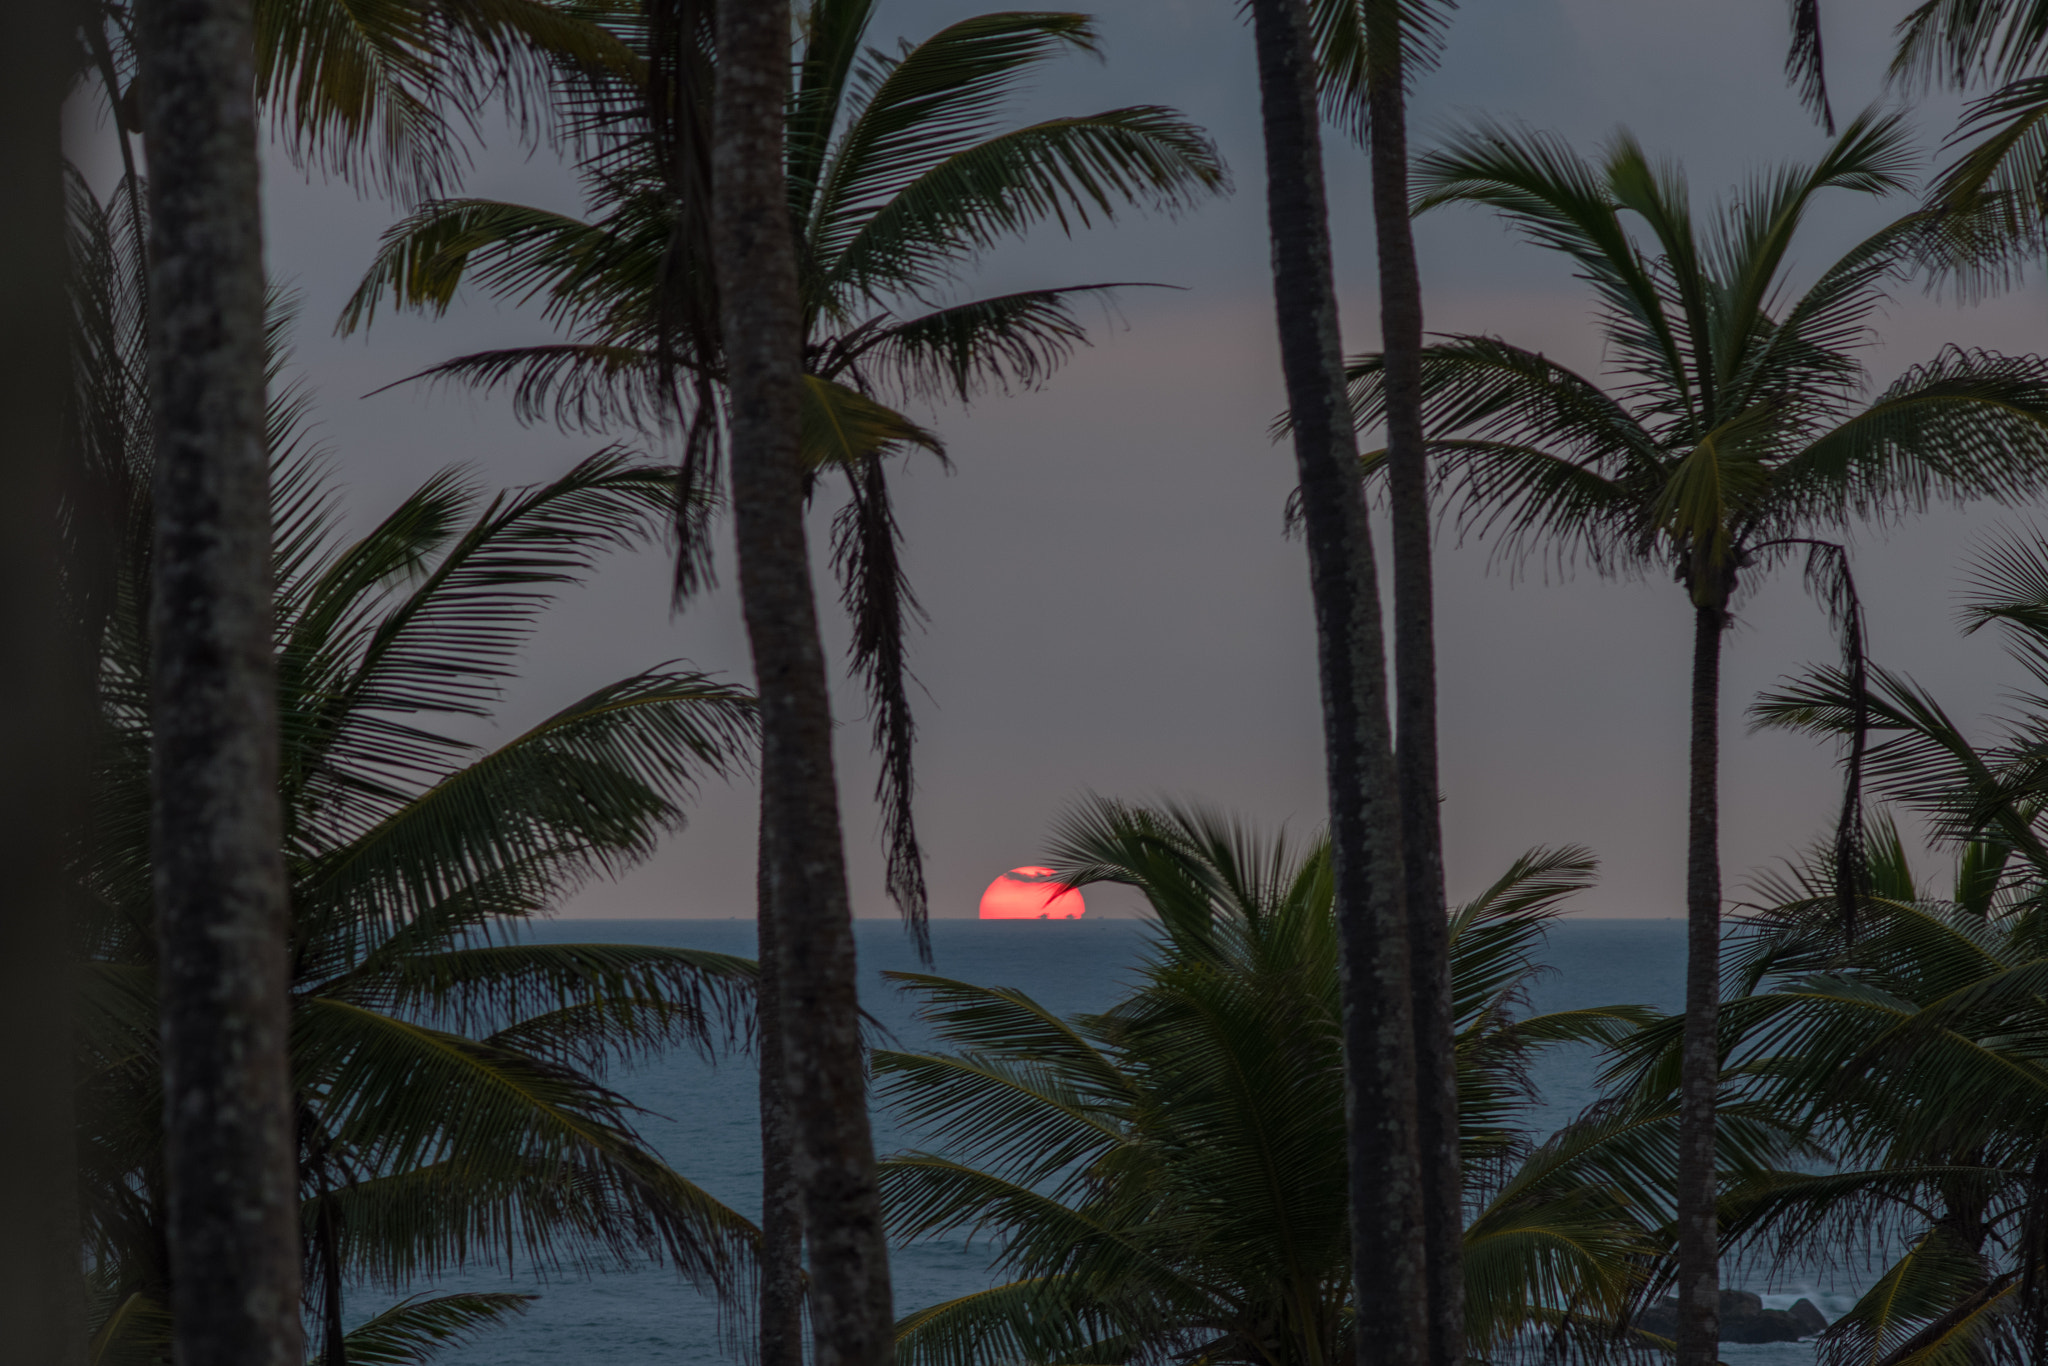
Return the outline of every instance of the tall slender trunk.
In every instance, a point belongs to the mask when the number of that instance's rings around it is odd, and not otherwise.
[[[1388,55],[1376,62],[1369,94],[1369,141],[1380,292],[1393,567],[1396,764],[1417,1057],[1418,1140],[1423,1196],[1431,1366],[1462,1366],[1465,1360],[1462,1246],[1464,1218],[1439,792],[1430,507],[1422,402],[1423,305],[1410,212],[1404,64],[1397,23],[1384,22],[1373,37]]]
[[[768,884],[779,962],[786,1087],[798,1133],[795,1174],[803,1192],[816,1366],[881,1366],[893,1358],[893,1317],[886,1249],[866,1103],[854,946],[834,777],[829,696],[805,538],[798,423],[802,346],[795,249],[784,180],[783,121],[789,75],[790,17],[787,0],[719,0],[714,243],[728,381],[732,495],[743,612],[753,652],[763,737],[763,824],[769,848]]]
[[[323,1366],[348,1366],[344,1309],[344,1271],[338,1224],[339,1216],[331,1193],[327,1190],[323,1179],[315,1217],[315,1233],[321,1280],[320,1290],[323,1348]]]
[[[263,357],[264,292],[250,0],[145,0],[138,8],[145,147],[150,177],[150,363],[157,438],[152,589],[153,864],[160,963],[169,1244],[176,1359],[184,1366],[302,1366],[294,1130],[287,1051],[287,893],[281,845]]]
[[[758,1332],[759,1366],[803,1366],[802,1321],[802,1203],[795,1172],[795,1126],[785,1085],[786,1054],[781,1015],[781,983],[784,972],[768,874],[775,860],[767,842],[765,820],[757,860],[757,958],[760,970],[757,988],[759,1099],[762,1158],[762,1234]]]
[[[1380,604],[1343,373],[1322,167],[1314,66],[1307,9],[1301,0],[1252,0],[1266,149],[1268,206],[1279,338],[1298,465],[1316,623],[1342,978],[1348,1157],[1359,1351],[1386,1366],[1419,1366],[1427,1355],[1421,1194],[1416,1147],[1415,1040],[1398,814],[1390,743]]]
[[[9,1098],[0,1127],[0,1315],[10,1351],[26,1362],[68,1363],[84,1359],[82,1287],[74,1176],[71,905],[74,893],[66,853],[76,847],[82,759],[92,732],[83,642],[64,615],[61,589],[62,515],[69,469],[63,430],[67,318],[60,120],[74,14],[55,4],[24,6],[10,16],[8,40],[0,57],[0,180],[10,191],[0,230],[0,409],[5,412],[8,496],[0,506],[0,638],[8,650],[0,680],[0,865],[8,870],[7,904],[0,911],[0,1036],[10,1041],[0,1060],[0,1094]]]
[[[1676,1199],[1679,1323],[1677,1366],[1713,1366],[1718,1359],[1718,1246],[1715,1167],[1720,925],[1720,883],[1717,798],[1720,652],[1726,614],[1719,605],[1696,606],[1691,703],[1690,809],[1687,873],[1687,956],[1686,1001],[1681,1063],[1681,1110]]]

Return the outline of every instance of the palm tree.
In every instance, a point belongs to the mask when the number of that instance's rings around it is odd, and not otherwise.
[[[1322,87],[1369,146],[1385,372],[1385,418],[1393,581],[1394,748],[1413,996],[1430,1361],[1436,1366],[1463,1366],[1462,1188],[1457,1140],[1457,1087],[1453,1051],[1438,769],[1430,496],[1422,414],[1420,359],[1424,342],[1421,285],[1411,221],[1406,98],[1410,78],[1436,61],[1448,9],[1430,0],[1315,0],[1317,55]]]
[[[808,8],[787,129],[787,185],[800,240],[805,379],[802,433],[807,493],[836,471],[851,496],[835,531],[834,564],[853,623],[853,661],[872,697],[891,890],[923,944],[924,887],[915,829],[906,634],[920,615],[901,570],[885,459],[914,447],[940,452],[938,439],[879,400],[954,395],[1041,381],[1085,335],[1072,305],[1103,286],[1044,289],[935,307],[930,301],[979,250],[1046,220],[1083,225],[1130,203],[1172,209],[1224,184],[1222,170],[1205,138],[1169,111],[1143,106],[998,130],[1000,104],[1030,70],[1062,50],[1094,51],[1094,31],[1082,15],[1001,13],[962,20],[895,56],[860,49],[874,14],[871,0],[821,0]],[[610,126],[584,166],[593,215],[589,220],[479,199],[435,202],[393,229],[343,319],[345,329],[370,322],[379,299],[440,312],[468,280],[505,299],[541,298],[567,343],[457,357],[429,375],[512,389],[520,415],[578,426],[653,425],[674,412],[679,386],[701,415],[726,377],[708,276],[703,143],[707,46],[687,13],[628,38],[657,58],[659,118]],[[777,1246],[793,1223],[775,1117],[783,1106],[769,1062],[782,1048],[771,1021],[763,1031],[764,1225]],[[786,1256],[770,1251],[762,1318],[766,1361],[792,1361],[794,1243]],[[685,464],[695,480],[703,423],[690,421]],[[679,581],[697,583],[702,568],[686,545]],[[777,935],[764,909],[764,959]]]
[[[1882,815],[1872,822],[1868,879],[1853,939],[1847,935],[1834,905],[1831,846],[1761,888],[1768,900],[1731,959],[1744,985],[1725,1002],[1722,1032],[1730,1094],[1773,1108],[1834,1160],[1819,1174],[1777,1173],[1765,1181],[1736,1183],[1725,1198],[1731,1238],[1820,1265],[1844,1261],[1858,1234],[1881,1229],[1883,1250],[1868,1288],[1822,1338],[1822,1360],[1900,1365],[1956,1360],[2002,1364],[2039,1360],[2041,1326],[2029,1289],[2038,1283],[2039,1152],[2048,1093],[2036,1044],[2043,1018],[2036,983],[2043,971],[2037,879],[2007,876],[2008,851],[1989,841],[1962,845],[1953,888],[1937,893],[1918,884],[1896,827]]]
[[[849,504],[834,528],[834,564],[853,623],[853,668],[871,692],[892,893],[923,943],[924,890],[913,817],[907,635],[920,613],[903,577],[885,460],[916,448],[941,454],[940,440],[888,404],[1037,385],[1086,337],[1074,305],[1111,285],[1046,288],[934,307],[933,300],[980,251],[1050,220],[1070,229],[1113,217],[1126,204],[1172,211],[1224,186],[1223,170],[1206,138],[1172,111],[1144,105],[1002,129],[1000,106],[1030,72],[1059,53],[1097,51],[1094,29],[1083,14],[1003,13],[964,18],[894,56],[863,48],[874,0],[816,0],[806,11],[785,136],[790,209],[797,226],[805,376],[803,434],[808,492],[827,476],[842,477]],[[707,298],[702,192],[677,165],[697,156],[688,92],[669,97],[687,107],[659,121],[611,121],[583,165],[589,218],[483,199],[434,200],[391,229],[340,321],[344,332],[373,322],[379,304],[443,313],[466,283],[509,302],[540,301],[567,341],[462,355],[423,373],[430,380],[510,389],[519,417],[584,430],[656,426],[726,382],[715,307]],[[676,55],[670,86],[704,85],[709,75]],[[654,35],[627,31],[637,52],[650,49]],[[701,580],[693,557],[679,571],[685,585]]]
[[[793,1174],[802,1193],[815,1358],[821,1366],[885,1366],[891,1359],[892,1298],[867,1108],[853,937],[833,764],[831,705],[803,526],[805,473],[801,441],[804,337],[797,248],[784,169],[790,14],[785,0],[719,0],[711,248],[718,295],[741,602],[753,656],[762,717],[760,853],[767,919],[772,927],[784,1089],[795,1131]]]
[[[1859,244],[1795,296],[1783,283],[1789,249],[1814,198],[1832,188],[1879,195],[1901,188],[1908,151],[1898,118],[1857,118],[1818,163],[1760,176],[1703,229],[1695,226],[1682,178],[1621,134],[1595,164],[1546,136],[1493,126],[1474,129],[1421,160],[1422,208],[1460,201],[1491,205],[1542,246],[1566,253],[1595,288],[1622,383],[1611,392],[1545,357],[1493,337],[1451,336],[1429,347],[1423,362],[1424,403],[1444,481],[1468,528],[1499,533],[1506,551],[1585,560],[1604,572],[1670,571],[1686,589],[1694,617],[1687,879],[1688,951],[1684,1103],[1687,1116],[1678,1196],[1682,1366],[1711,1361],[1717,1300],[1714,1155],[1715,1017],[1719,999],[1718,692],[1721,639],[1739,583],[1799,553],[1858,658],[1859,620],[1844,548],[1828,538],[1861,520],[1894,518],[1936,499],[2014,501],[2048,488],[2048,362],[1948,349],[1865,402],[1858,348],[1887,281],[1907,264],[1923,222],[1908,217]],[[1353,403],[1361,423],[1378,421],[1384,406],[1380,357],[1353,362]],[[1853,767],[1843,829],[1859,829]]]
[[[242,83],[254,45],[249,0],[153,0],[140,11],[136,45],[150,173],[150,387],[156,437],[150,600],[151,815],[163,1045],[167,1246],[179,1357],[229,1366],[284,1366],[299,1354],[299,1274],[292,1188],[292,1101],[287,1059],[287,896],[278,790],[278,738],[269,577],[268,464],[264,447],[264,289],[256,120]]]
[[[460,1263],[520,1256],[545,1266],[655,1254],[730,1294],[754,1242],[753,1228],[666,1167],[633,1133],[634,1108],[602,1083],[607,1062],[680,1042],[709,1046],[739,1026],[753,966],[714,954],[602,944],[542,946],[521,942],[516,927],[592,877],[612,874],[649,855],[700,778],[730,772],[752,749],[752,705],[746,694],[684,669],[660,668],[609,684],[492,750],[448,733],[486,716],[535,616],[557,590],[586,576],[602,552],[660,530],[672,506],[674,475],[608,451],[546,485],[489,499],[458,473],[438,475],[359,540],[341,541],[317,455],[295,435],[304,399],[284,390],[272,405],[265,442],[278,461],[274,578],[285,868],[290,890],[290,1061],[295,1155],[289,1260],[309,1266],[329,1363],[346,1350],[340,1289],[349,1278],[413,1281]],[[103,735],[92,772],[94,842],[82,871],[89,906],[82,1084],[87,1260],[98,1282],[100,1355],[166,1331],[162,1095],[154,1017],[161,958],[151,920],[150,649],[143,614],[151,572],[148,415],[133,220],[78,191],[73,198],[77,413],[88,505],[110,521],[105,579],[70,600],[92,605]],[[416,1300],[357,1330],[381,1341],[446,1336],[521,1307],[520,1295]]]
[[[488,752],[413,719],[483,715],[533,616],[559,586],[580,579],[603,549],[657,529],[667,516],[674,474],[603,453],[548,484],[488,500],[457,474],[437,475],[359,541],[336,544],[317,474],[302,461],[285,465],[280,490],[279,693],[286,735],[282,783],[292,907],[291,1076],[297,1132],[292,1241],[301,1241],[331,1366],[344,1360],[341,1288],[355,1277],[405,1284],[459,1265],[521,1255],[538,1266],[597,1265],[652,1254],[730,1296],[756,1236],[752,1226],[667,1167],[635,1134],[633,1106],[602,1083],[607,1063],[682,1043],[707,1048],[736,1027],[753,965],[701,951],[607,944],[534,945],[516,931],[589,878],[615,873],[650,854],[696,782],[745,762],[753,730],[747,695],[689,670],[656,669],[606,685]],[[160,1147],[147,1008],[157,989],[157,948],[137,901],[148,885],[146,656],[131,616],[112,621],[101,682],[109,731],[95,814],[105,839],[88,880],[95,903],[86,1023],[87,1247],[99,1277],[108,1338],[162,1302]],[[519,1295],[425,1300],[402,1315],[489,1319],[523,1306]]]
[[[1839,1171],[1763,1188],[1749,1197],[1754,1236],[1822,1244],[1849,1218],[1880,1218],[1898,1250],[1855,1307],[1829,1330],[1830,1359],[1900,1363],[1955,1359],[2000,1363],[2040,1360],[2048,1330],[2040,1299],[2044,1194],[2041,1149],[2048,1085],[2040,1049],[2048,873],[2039,701],[2030,696],[1989,743],[1973,742],[1933,696],[1904,676],[1874,666],[1864,680],[1837,669],[1816,669],[1760,700],[1753,712],[1764,725],[1834,736],[1862,720],[1873,736],[1868,762],[1876,792],[1916,816],[1955,860],[1950,888],[1923,887],[1889,818],[1875,823],[1868,885],[1852,939],[1818,893],[1833,857],[1827,850],[1764,887],[1767,910],[1737,959],[1742,988],[1727,1002],[1724,1043],[1734,1083],[1807,1126],[1838,1155]],[[2031,682],[2048,682],[2048,542],[2032,534],[2006,536],[1978,554],[1964,608],[1969,630],[1996,625]]]
[[[1377,1343],[1389,1362],[1417,1366],[1429,1357],[1428,1257],[1418,1133],[1417,1056],[1402,830],[1388,724],[1382,624],[1370,530],[1355,479],[1357,443],[1344,411],[1344,381],[1319,133],[1317,61],[1310,13],[1303,0],[1255,0],[1250,4],[1259,71],[1276,314],[1296,460],[1315,614],[1333,867],[1344,989],[1344,1047],[1355,1302],[1361,1340]]]
[[[884,1091],[940,1148],[890,1157],[883,1167],[892,1223],[902,1235],[993,1233],[1008,1283],[908,1315],[900,1339],[906,1360],[933,1366],[1021,1359],[1056,1362],[1192,1359],[1288,1366],[1361,1356],[1352,1304],[1337,939],[1328,843],[1295,846],[1199,808],[1138,808],[1097,800],[1070,816],[1056,837],[1055,863],[1069,882],[1114,881],[1139,888],[1159,917],[1159,941],[1129,995],[1104,1014],[1061,1019],[1018,991],[901,973],[947,1051],[876,1055]],[[1524,1068],[1535,1050],[1560,1041],[1613,1042],[1650,1015],[1626,1006],[1517,1019],[1516,1005],[1547,923],[1592,874],[1584,850],[1533,851],[1446,923],[1453,956],[1462,1138],[1471,1161],[1473,1222],[1463,1232],[1472,1284],[1463,1331],[1489,1360],[1536,1340],[1597,1356],[1640,1283],[1657,1244],[1597,1154],[1623,1131],[1611,1122],[1580,1127],[1537,1149],[1522,1129],[1530,1099]]]

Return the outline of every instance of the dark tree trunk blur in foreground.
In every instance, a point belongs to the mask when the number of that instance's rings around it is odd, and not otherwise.
[[[1368,133],[1381,305],[1383,373],[1392,542],[1396,763],[1417,1056],[1417,1122],[1424,1209],[1429,1342],[1431,1366],[1464,1366],[1463,1252],[1463,1175],[1458,1150],[1458,1102],[1439,798],[1430,500],[1421,390],[1423,307],[1409,203],[1408,153],[1405,116],[1406,64],[1397,2],[1381,0],[1373,6]]]
[[[809,1252],[810,1304],[817,1366],[881,1366],[893,1358],[893,1311],[861,1056],[855,953],[833,768],[830,702],[803,523],[804,478],[799,449],[802,343],[794,238],[784,181],[783,122],[790,72],[790,16],[787,0],[720,0],[717,17],[718,57],[713,234],[729,399],[730,480],[743,612],[752,649],[762,728],[762,814],[788,1101],[797,1128],[796,1165]]]
[[[144,134],[150,180],[151,387],[157,431],[152,603],[153,863],[160,957],[169,1243],[176,1358],[181,1366],[302,1366],[295,1148],[287,1051],[286,880],[281,850],[264,399],[264,296],[250,0],[147,0],[138,7]]]
[[[1720,887],[1717,795],[1720,651],[1726,621],[1725,588],[1716,600],[1697,605],[1691,695],[1686,1001],[1681,1059],[1681,1108],[1676,1200],[1676,1251],[1679,1309],[1678,1366],[1713,1366],[1719,1360],[1718,1313],[1719,1296],[1715,1156],[1719,1058],[1716,1043],[1720,981]]]
[[[802,1195],[795,1172],[795,1126],[784,1084],[787,1062],[780,1014],[782,969],[779,942],[770,897],[770,869],[774,859],[767,842],[764,806],[757,875],[757,995],[759,1094],[762,1158],[761,1273],[758,1334],[759,1366],[805,1366],[802,1336],[802,1248],[803,1230]]]
[[[1421,1194],[1416,1149],[1415,1043],[1400,835],[1390,748],[1380,605],[1342,363],[1322,170],[1314,62],[1306,7],[1301,0],[1252,0],[1265,136],[1268,205],[1279,337],[1298,467],[1317,632],[1342,974],[1351,1214],[1360,1357],[1390,1366],[1421,1366],[1426,1352]]]
[[[0,1130],[0,1327],[10,1359],[44,1364],[82,1360],[84,1349],[72,1131],[71,946],[68,937],[70,823],[89,730],[88,693],[71,667],[60,587],[60,512],[66,479],[63,428],[67,318],[60,115],[70,58],[69,12],[57,4],[29,4],[10,15],[0,68],[0,180],[8,189],[0,227],[0,408],[5,414],[6,496],[0,506],[0,774],[0,861],[9,879],[0,917],[0,1029],[9,1044],[0,1056],[0,1094],[8,1098]]]

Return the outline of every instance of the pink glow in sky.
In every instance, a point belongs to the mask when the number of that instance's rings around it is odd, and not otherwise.
[[[985,920],[1031,919],[1070,919],[1084,916],[1086,908],[1082,894],[1076,889],[1061,889],[1053,869],[1033,866],[1011,869],[990,883],[980,901],[979,918]]]

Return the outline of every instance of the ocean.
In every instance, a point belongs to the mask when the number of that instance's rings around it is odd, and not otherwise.
[[[447,1366],[691,1366],[740,1360],[721,1338],[715,1307],[672,1271],[651,1267],[595,1274],[546,1274],[524,1265],[512,1270],[475,1268],[414,1289],[520,1290],[540,1296],[526,1315],[436,1359]],[[1019,988],[1061,1013],[1104,1008],[1130,980],[1153,930],[1145,921],[1064,922],[932,921],[936,973],[976,983]],[[755,1071],[745,1055],[709,1063],[682,1052],[613,1076],[613,1085],[649,1112],[641,1131],[676,1169],[751,1218],[759,1212]],[[1546,972],[1527,993],[1534,1012],[1628,1002],[1674,1012],[1683,1000],[1683,924],[1678,921],[1587,920],[1558,922],[1549,934]],[[893,1251],[891,1271],[899,1314],[991,1285],[987,1243],[915,1243]],[[688,946],[752,957],[753,921],[577,921],[540,922],[531,937],[546,942],[623,942]],[[910,942],[895,922],[865,921],[856,927],[864,1005],[902,1047],[926,1042],[905,1001],[880,976],[885,970],[918,968]],[[1543,1125],[1563,1122],[1596,1097],[1591,1051],[1558,1049],[1541,1057],[1534,1074]],[[1767,1307],[1782,1308],[1807,1295],[1832,1318],[1853,1302],[1856,1287],[1745,1278],[1737,1267],[1727,1283],[1763,1293]],[[1721,1352],[1731,1366],[1811,1366],[1814,1352],[1804,1345],[1727,1346]],[[882,1154],[913,1145],[913,1138],[880,1112],[876,1117],[876,1146]],[[362,1286],[351,1295],[349,1319],[356,1320],[392,1302],[390,1292]]]

